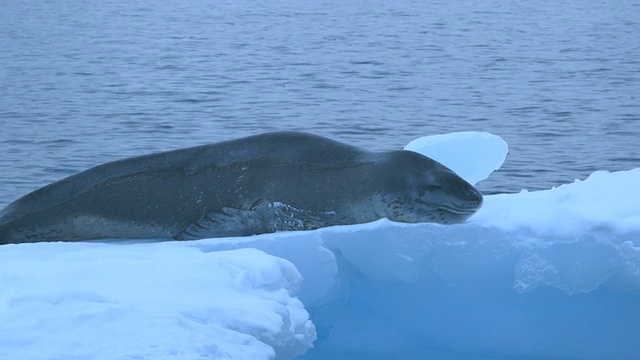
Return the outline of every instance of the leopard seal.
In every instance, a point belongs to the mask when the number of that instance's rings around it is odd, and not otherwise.
[[[35,190],[10,204],[0,212],[0,244],[48,241],[73,241],[97,239],[193,239],[252,235],[280,231],[316,229],[329,226],[370,222],[385,217],[393,221],[412,223],[422,222],[461,223],[471,216],[482,204],[482,196],[480,192],[445,166],[423,155],[405,150],[373,152],[315,135],[297,132],[277,132],[256,135],[234,140],[119,160],[94,167]]]

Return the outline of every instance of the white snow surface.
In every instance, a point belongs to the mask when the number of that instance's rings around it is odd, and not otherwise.
[[[315,338],[315,330],[307,312],[295,295],[302,279],[298,271],[289,261],[251,249],[204,253],[184,243],[163,243],[116,245],[93,243],[45,243],[3,247],[0,256],[2,267],[0,281],[0,359],[271,359],[276,358],[291,359],[305,351]]]
[[[454,225],[394,223],[384,219],[368,224],[334,227],[305,232],[287,232],[249,237],[176,242],[46,243],[0,246],[0,359],[320,359],[635,359],[640,352],[640,206],[640,169],[620,172],[599,171],[584,180],[549,190],[485,196],[484,207],[465,224]],[[431,155],[473,183],[485,178],[502,163],[508,149],[502,139],[491,134],[467,132],[419,139],[406,148]],[[460,151],[466,147],[473,156],[460,157]]]

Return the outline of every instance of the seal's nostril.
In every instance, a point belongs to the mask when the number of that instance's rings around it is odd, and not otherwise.
[[[481,192],[474,188],[473,189],[469,189],[468,193],[471,200],[469,201],[473,203],[478,207],[482,204],[483,200],[483,196]]]

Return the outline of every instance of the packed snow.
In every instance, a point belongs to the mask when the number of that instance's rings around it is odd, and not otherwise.
[[[94,243],[46,243],[4,247],[0,253],[2,268],[0,303],[0,359],[273,359],[292,359],[306,350],[315,337],[315,330],[303,305],[295,296],[302,279],[295,267],[288,261],[251,249],[203,253],[195,248],[169,243],[114,245]]]
[[[304,232],[287,232],[249,237],[175,242],[43,243],[0,246],[0,358],[15,359],[384,359],[396,358],[501,359],[635,359],[640,352],[640,204],[640,169],[611,173],[599,170],[587,179],[548,190],[486,196],[483,208],[466,223],[455,225],[393,223],[385,219],[368,224],[334,227]],[[488,133],[465,132],[421,138],[407,145],[407,149],[424,153],[450,167],[474,184],[502,165],[508,150],[504,140]]]

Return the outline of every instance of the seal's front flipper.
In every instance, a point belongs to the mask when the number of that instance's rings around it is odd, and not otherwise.
[[[248,210],[225,207],[218,211],[205,214],[174,237],[180,240],[187,240],[207,238],[228,237],[246,236],[281,231],[308,230],[326,226],[332,222],[328,220],[336,214],[332,212],[317,213],[306,210],[301,210],[289,205],[276,202],[272,203],[263,202]]]
[[[247,236],[274,231],[265,231],[263,221],[263,216],[258,212],[254,210],[245,210],[228,207],[225,207],[217,211],[205,214],[195,222],[189,225],[174,237],[178,240],[188,240],[208,238],[230,237]]]

